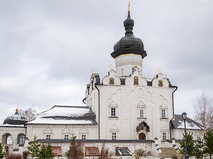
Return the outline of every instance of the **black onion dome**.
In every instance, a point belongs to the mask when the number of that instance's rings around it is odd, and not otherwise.
[[[14,115],[8,117],[4,120],[3,124],[18,125],[23,125],[27,122],[26,118],[18,114],[17,110]]]
[[[128,12],[128,14],[127,18],[124,22],[124,26],[126,31],[125,36],[120,39],[114,46],[114,52],[112,53],[111,54],[112,57],[115,58],[119,56],[119,55],[132,53],[141,55],[142,57],[143,58],[147,56],[147,54],[145,50],[144,51],[144,46],[142,41],[141,39],[134,36],[132,31],[134,26],[134,21],[130,16],[130,12]]]

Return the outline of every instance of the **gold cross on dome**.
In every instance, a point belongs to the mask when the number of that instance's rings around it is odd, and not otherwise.
[[[113,69],[113,65],[111,63],[110,68],[111,69]]]
[[[130,0],[128,3],[128,12],[130,12]]]
[[[159,67],[158,72],[161,73],[161,69]]]

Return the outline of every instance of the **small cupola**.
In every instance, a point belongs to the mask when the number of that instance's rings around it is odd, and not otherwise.
[[[8,117],[4,120],[3,124],[16,125],[23,125],[27,123],[27,122],[26,118],[20,115],[19,116],[18,109],[19,108],[17,108],[15,113],[12,115]]]

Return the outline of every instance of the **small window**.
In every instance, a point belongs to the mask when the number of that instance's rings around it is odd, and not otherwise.
[[[164,81],[160,80],[158,82],[159,87],[163,87],[163,82]]]
[[[166,118],[166,111],[167,110],[163,109],[161,111],[162,114],[161,115],[162,118]]]
[[[111,108],[111,116],[116,116],[116,108]]]
[[[138,77],[136,75],[134,78],[134,85],[138,85]]]
[[[144,116],[144,114],[143,109],[140,109],[140,118],[143,118]]]
[[[116,140],[116,133],[112,133],[112,140]]]
[[[7,138],[7,144],[12,144],[12,136],[10,134]]]
[[[161,134],[163,135],[163,141],[167,140],[166,139],[166,133]]]
[[[121,72],[122,70],[122,77],[124,74],[124,69],[122,67]]]
[[[109,84],[114,85],[114,78],[111,77],[109,83]]]
[[[24,144],[25,142],[25,135],[23,134],[19,134],[17,138],[17,144]]]
[[[46,139],[51,139],[50,135],[46,135]]]
[[[64,135],[64,139],[69,139],[69,135]]]
[[[82,136],[82,140],[86,140],[86,135],[84,133]]]

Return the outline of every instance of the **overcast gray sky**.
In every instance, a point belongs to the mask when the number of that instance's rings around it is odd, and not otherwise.
[[[1,110],[0,115],[0,122],[15,112],[15,108],[26,109],[30,107],[35,109],[39,112],[51,108],[54,104],[83,105],[82,100],[84,97],[86,85],[89,81],[92,71],[96,71],[101,74],[101,79],[107,74],[110,69],[110,65],[114,64],[114,60],[110,55],[113,50],[114,45],[124,34],[123,20],[126,20],[128,0],[80,0],[76,1],[72,0],[24,0],[20,1],[14,0],[0,0],[0,106]],[[135,26],[133,31],[135,36],[141,38],[144,43],[147,56],[144,60],[143,65],[143,75],[147,78],[152,79],[158,72],[158,68],[161,68],[162,72],[167,75],[173,85],[177,85],[179,87],[175,94],[175,112],[180,114],[184,111],[188,112],[189,117],[194,118],[193,104],[204,88],[209,94],[213,94],[213,76],[212,72],[213,46],[213,4],[212,0],[131,0],[131,15],[135,22]]]

